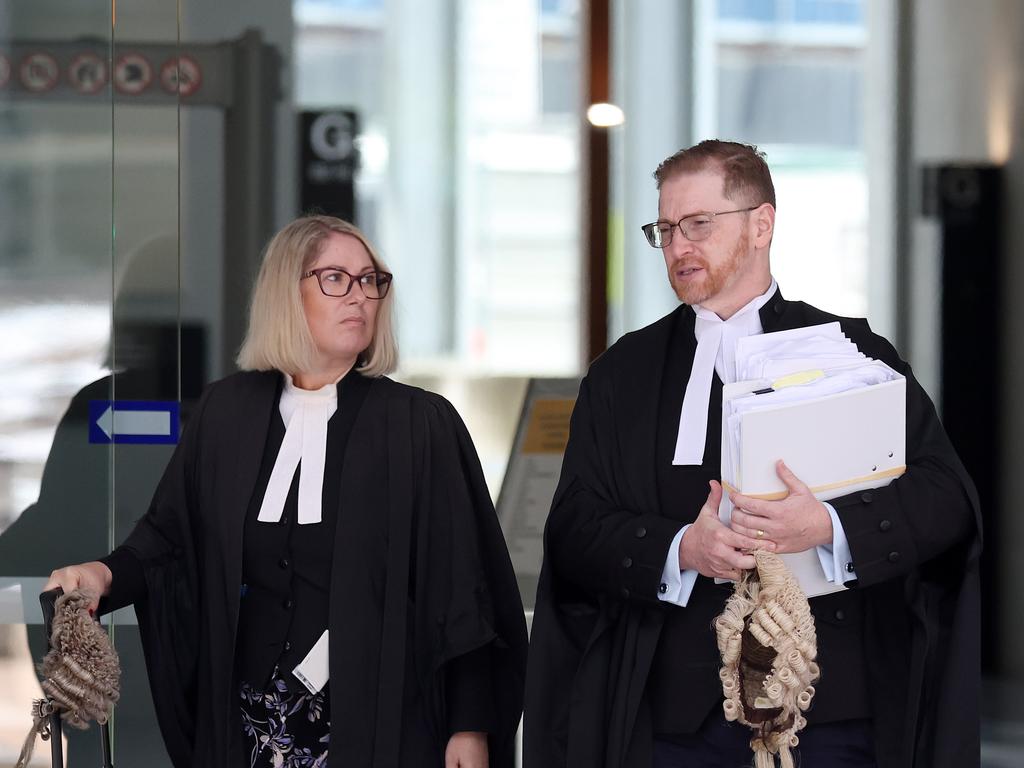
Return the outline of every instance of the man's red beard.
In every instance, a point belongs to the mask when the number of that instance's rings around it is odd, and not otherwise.
[[[724,261],[712,266],[703,257],[695,256],[685,260],[688,266],[700,267],[701,271],[696,280],[679,280],[674,266],[670,272],[670,282],[678,298],[687,305],[703,304],[721,292],[730,278],[739,271],[740,265],[746,257],[749,249],[749,235],[744,231],[727,259]]]

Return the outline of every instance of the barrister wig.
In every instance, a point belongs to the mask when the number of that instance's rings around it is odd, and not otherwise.
[[[120,695],[120,667],[118,657],[105,630],[87,611],[92,597],[79,589],[57,598],[50,637],[50,649],[44,658],[40,668],[45,699],[36,700],[33,705],[33,723],[15,768],[28,768],[37,733],[45,740],[51,737],[47,718],[53,712],[58,712],[63,720],[74,727],[84,730],[91,719],[106,724]]]
[[[820,670],[815,662],[817,650],[814,620],[806,597],[793,575],[777,555],[761,550],[753,552],[757,567],[744,573],[715,623],[718,644],[723,664],[720,673],[725,700],[723,704],[726,720],[743,722],[755,732],[750,743],[753,751],[755,768],[775,768],[778,753],[782,768],[794,768],[791,748],[800,743],[797,734],[807,723],[803,714],[811,704]]]

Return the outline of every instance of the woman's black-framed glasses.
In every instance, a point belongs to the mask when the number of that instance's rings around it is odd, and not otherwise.
[[[713,230],[715,218],[718,216],[755,210],[758,206],[717,212],[702,212],[685,217],[674,223],[663,221],[654,222],[642,226],[642,230],[649,244],[656,248],[663,248],[669,245],[672,239],[674,229],[678,227],[683,236],[690,241],[699,241],[709,238]]]
[[[358,284],[361,291],[367,299],[378,300],[383,299],[387,294],[393,277],[391,273],[383,271],[371,271],[353,275],[339,267],[328,266],[308,271],[302,274],[301,279],[315,276],[323,294],[330,297],[343,297],[349,294],[354,284]]]

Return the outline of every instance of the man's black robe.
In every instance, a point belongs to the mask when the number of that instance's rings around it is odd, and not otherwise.
[[[526,651],[525,620],[512,568],[471,439],[456,411],[442,397],[383,378],[373,380],[353,427],[340,476],[341,496],[330,585],[330,666],[331,736],[329,766],[441,766],[447,738],[443,678],[448,661],[489,645],[497,730],[489,736],[491,766],[510,768],[521,705]],[[147,589],[136,605],[160,727],[173,762],[178,768],[241,765],[237,747],[237,695],[232,678],[241,584],[243,527],[276,401],[277,372],[236,374],[206,389],[147,511],[123,545],[142,561]],[[427,742],[410,743],[411,734],[433,734]]]
[[[674,323],[686,319],[693,328],[692,309],[684,306],[643,330],[626,335],[595,362],[581,385],[559,483],[545,533],[545,554],[532,629],[524,727],[526,765],[530,768],[647,768],[651,763],[652,720],[647,681],[668,611],[687,611],[656,600],[667,549],[681,523],[660,508],[656,467],[655,449],[662,375],[668,354],[685,355],[689,368],[697,344],[690,333],[681,348],[668,349]],[[801,302],[786,302],[778,293],[759,311],[765,333],[839,320],[846,335],[868,356],[880,359],[907,377],[907,473],[887,487],[832,500],[850,543],[864,607],[863,640],[879,768],[926,766],[941,768],[977,764],[979,757],[979,619],[978,564],[981,531],[976,492],[939,423],[932,404],[890,343],[871,332],[865,320],[834,317]],[[710,414],[709,440],[719,440],[720,414]]]

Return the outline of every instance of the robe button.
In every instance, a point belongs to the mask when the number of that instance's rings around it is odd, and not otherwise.
[[[289,598],[284,601],[283,602],[283,606],[286,610],[290,610],[294,605],[293,599]]]
[[[834,616],[836,620],[841,621],[845,620],[845,612],[840,609],[834,612]]]
[[[847,572],[849,573],[853,573],[855,569],[854,568],[854,564],[851,562],[847,562],[845,567]]]
[[[632,559],[629,557],[625,557],[622,562],[622,566],[627,569],[631,567],[633,563]]]
[[[284,651],[287,652],[291,650],[291,645],[290,641],[285,641],[283,648]]]
[[[666,594],[668,589],[668,585],[665,583],[661,583],[659,587],[659,593],[662,594]]]
[[[280,524],[282,525],[286,525],[288,524],[290,519],[288,515],[283,515],[280,519]]]
[[[866,491],[861,494],[861,499],[863,503],[871,503],[873,500],[873,495],[871,491]]]
[[[882,520],[879,524],[879,530],[883,532],[887,532],[891,529],[892,525],[890,521],[886,519],[887,520]]]
[[[647,528],[641,526],[636,529],[635,536],[638,538],[644,538],[647,534]]]
[[[628,599],[630,596],[630,591],[629,589],[625,587],[621,589],[620,593],[623,598]]]
[[[283,569],[287,569],[290,565],[290,561],[286,558],[281,558],[279,561],[279,567]]]
[[[778,302],[774,307],[774,311],[776,315],[782,315],[784,311],[784,306],[782,302]]]
[[[888,558],[889,563],[895,563],[899,561],[900,557],[900,553],[898,551],[894,551],[889,553]]]

